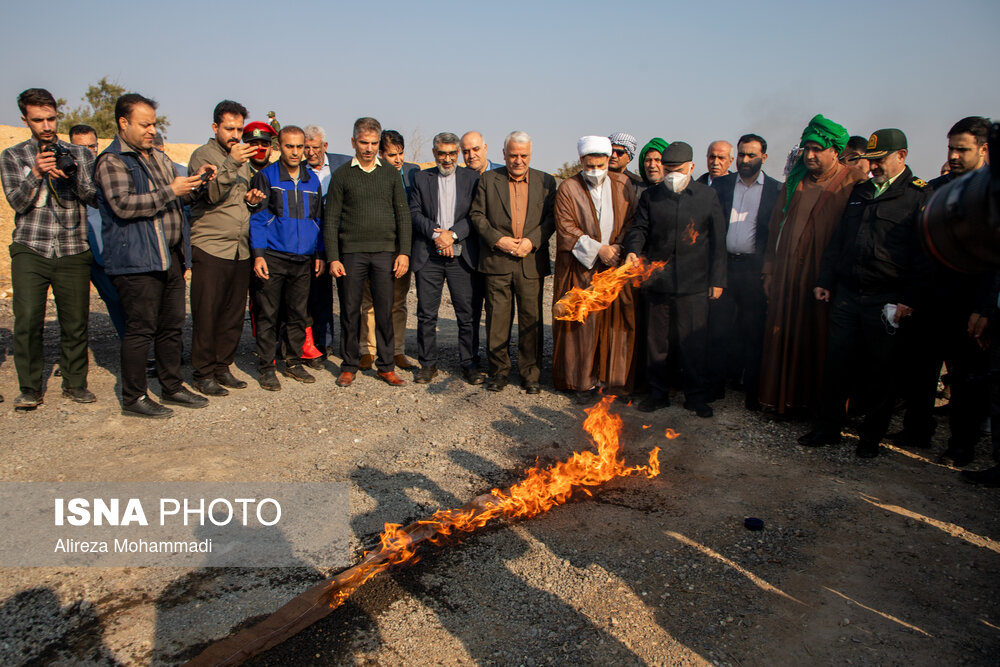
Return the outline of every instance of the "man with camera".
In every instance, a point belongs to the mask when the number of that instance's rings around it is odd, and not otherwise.
[[[94,173],[98,188],[97,201],[102,217],[105,269],[119,293],[126,316],[126,330],[121,349],[122,414],[149,418],[166,418],[172,416],[172,410],[153,401],[147,394],[146,361],[148,350],[153,344],[162,400],[190,408],[206,407],[208,400],[183,387],[181,373],[181,342],[185,311],[184,251],[183,236],[184,215],[182,205],[197,198],[205,183],[214,177],[216,168],[207,163],[191,176],[176,176],[170,158],[152,147],[156,133],[156,102],[134,92],[120,96],[115,105],[115,118],[118,132],[110,146],[98,156]]]
[[[91,403],[97,399],[87,388],[89,289],[92,257],[87,236],[87,205],[95,202],[95,187],[91,177],[95,157],[86,149],[62,141],[56,136],[57,102],[47,90],[32,87],[19,95],[18,102],[22,120],[31,132],[31,138],[0,153],[0,172],[6,197],[15,213],[15,227],[10,247],[14,321],[14,360],[21,392],[14,402],[14,408],[33,409],[42,403],[43,331],[47,293],[51,286],[55,298],[61,337],[62,396],[80,403]]]

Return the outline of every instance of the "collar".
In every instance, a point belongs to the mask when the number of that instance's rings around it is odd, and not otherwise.
[[[120,146],[120,151],[123,153],[132,153],[144,158],[147,154],[144,153],[127,142],[119,132],[117,136]],[[148,155],[152,156],[152,147]]]
[[[306,162],[306,163],[309,168],[309,170],[317,174],[329,166],[329,161],[325,152],[324,154],[323,163],[318,167],[314,167]]]
[[[382,165],[381,161],[378,155],[376,155],[374,163],[371,170],[367,171],[366,173],[373,171],[378,167]],[[350,165],[352,167],[357,167],[365,171],[361,166],[361,164],[355,155],[352,159]]]
[[[305,170],[300,162],[298,176],[298,181],[301,183],[306,183],[310,181],[312,177],[312,171],[306,162]],[[276,163],[278,166],[280,180],[283,181],[293,182],[294,179],[291,177],[285,165],[279,159]]]
[[[764,173],[762,169],[759,172],[752,185],[759,185],[763,186],[765,179]],[[746,186],[742,179],[736,171],[736,181],[744,187],[750,188],[750,186]]]
[[[514,178],[510,173],[508,169],[507,173],[508,177],[508,181],[513,182],[523,182],[527,183],[529,179],[530,169],[525,172],[522,178]]]

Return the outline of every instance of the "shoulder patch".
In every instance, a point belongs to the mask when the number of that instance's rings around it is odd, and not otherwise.
[[[924,189],[924,188],[928,187],[928,183],[920,178],[915,178],[912,182],[913,185],[920,189]]]

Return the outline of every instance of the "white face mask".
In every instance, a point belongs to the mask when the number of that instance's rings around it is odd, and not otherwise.
[[[669,172],[665,177],[663,182],[672,192],[679,193],[685,189],[688,185],[690,180],[690,175],[678,172]]]
[[[586,181],[591,184],[596,186],[602,184],[607,174],[607,170],[591,169],[584,169],[582,172]]]

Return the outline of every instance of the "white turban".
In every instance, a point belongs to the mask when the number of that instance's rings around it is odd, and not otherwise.
[[[594,154],[605,155],[610,157],[612,153],[612,146],[611,142],[607,137],[601,136],[583,136],[578,141],[578,153],[580,157]]]

